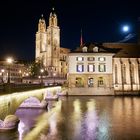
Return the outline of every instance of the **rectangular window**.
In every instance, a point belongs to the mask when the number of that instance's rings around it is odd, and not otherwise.
[[[79,61],[83,61],[84,59],[84,57],[77,57],[76,60]]]
[[[106,70],[106,65],[104,64],[99,64],[99,72],[105,72]]]
[[[78,64],[77,67],[77,72],[83,72],[84,70],[84,65],[82,64]]]
[[[88,72],[94,72],[95,70],[95,65],[93,64],[88,64]]]
[[[93,57],[88,57],[87,60],[90,61],[95,61],[95,58]]]
[[[105,61],[105,57],[100,57],[99,56],[98,61],[102,61],[100,62]]]

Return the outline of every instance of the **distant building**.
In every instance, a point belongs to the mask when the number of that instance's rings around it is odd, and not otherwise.
[[[58,25],[57,16],[54,11],[54,8],[53,10],[50,14],[49,20],[49,24],[47,28],[46,27],[46,23],[44,18],[42,14],[42,16],[40,20],[39,18],[38,29],[38,30],[36,34],[36,53],[35,55],[36,61],[41,60],[46,68],[48,72],[48,77],[54,77],[52,76],[59,77],[66,77],[67,71],[67,54],[68,54],[70,50],[65,48],[61,48],[60,45],[60,29]],[[65,65],[65,69],[64,67]]]
[[[10,76],[10,83],[21,83],[22,81],[23,74],[24,70],[25,69],[24,64],[19,64],[11,63],[13,64],[8,64],[7,61],[0,61],[0,81],[1,85],[3,83],[7,83],[8,81],[8,73],[10,74],[9,78]]]
[[[69,53],[69,61],[68,63],[69,67],[68,78],[69,90],[69,94],[74,94],[72,95],[78,94],[82,94],[87,95],[85,94],[100,95],[108,95],[121,94],[138,93],[140,90],[140,48],[137,44],[117,43],[92,44],[91,42],[91,44],[87,44],[83,45],[78,48],[73,52]]]

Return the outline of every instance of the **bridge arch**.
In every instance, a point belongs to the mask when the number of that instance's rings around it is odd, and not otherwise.
[[[44,93],[47,91],[53,92],[53,93],[55,92],[56,94],[57,90],[59,90],[62,88],[58,86],[59,87],[54,87],[41,89],[29,91],[23,92],[19,92],[15,93],[2,96],[1,95],[0,102],[0,107],[1,105],[0,110],[0,119],[3,120],[4,120],[6,116],[10,115],[14,115],[17,109],[23,101],[24,102],[27,98],[32,97],[34,97],[38,99],[40,101],[42,101],[44,97]]]

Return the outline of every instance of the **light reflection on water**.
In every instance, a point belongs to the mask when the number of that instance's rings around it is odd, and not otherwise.
[[[43,112],[36,110],[33,114],[33,111],[25,112],[19,110],[19,114],[17,113],[21,118],[21,128],[24,128],[22,133],[23,136],[20,136],[19,140],[22,140],[24,136],[25,140],[83,140],[111,140],[109,139],[117,140],[121,140],[125,139],[130,140],[136,139],[134,140],[140,139],[140,132],[139,134],[140,128],[140,97],[124,97],[102,96],[98,97],[84,96],[81,97],[77,96],[70,97],[61,99],[57,102],[50,103],[51,109],[47,112],[46,110],[42,111],[44,112],[37,120],[37,116]],[[18,135],[15,132],[14,135]],[[31,127],[36,126],[33,128]],[[9,139],[4,139],[7,140]]]
[[[17,139],[22,140],[25,135],[30,132],[30,130],[34,127],[36,119],[36,117],[42,113],[44,111],[40,109],[29,109],[21,108],[17,110],[16,113],[16,114],[20,120],[19,125],[18,123],[18,128],[19,138]]]

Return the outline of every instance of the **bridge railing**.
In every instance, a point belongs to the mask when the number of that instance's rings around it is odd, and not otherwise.
[[[31,84],[22,83],[18,84],[12,83],[8,84],[1,84],[0,87],[0,93],[5,94],[5,93],[9,93],[21,91],[24,91],[36,89],[48,87],[59,86],[61,86],[61,84],[57,84],[59,83],[45,85],[37,84],[29,83]]]

